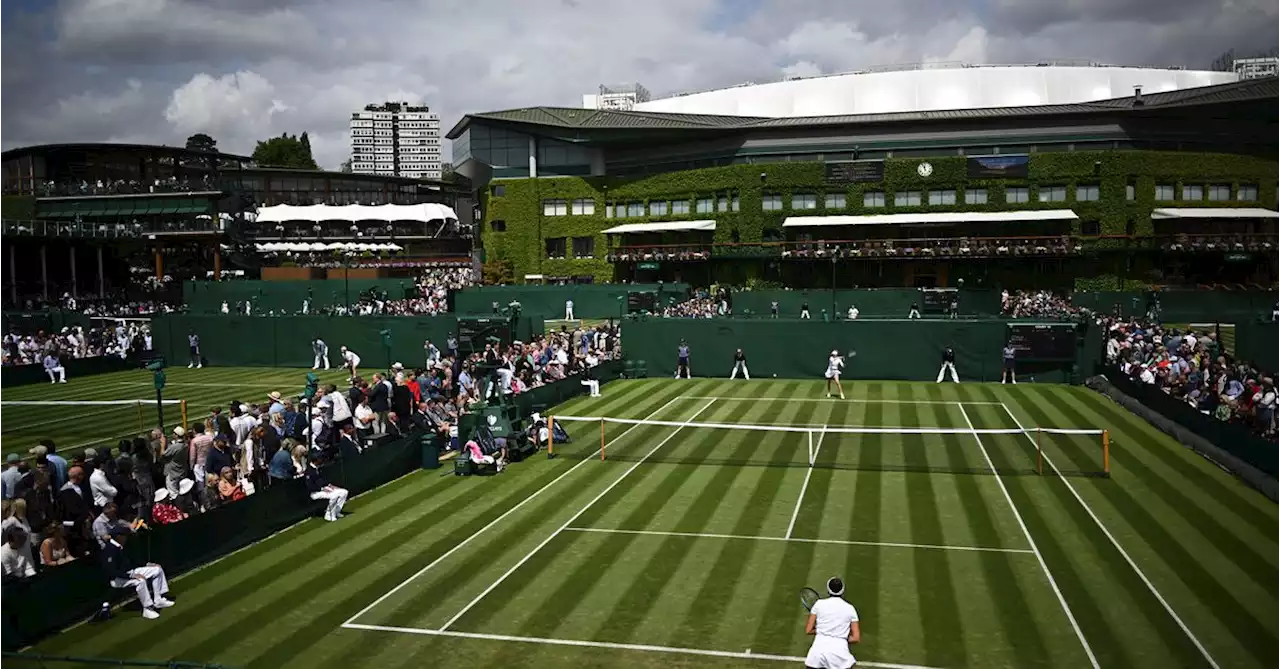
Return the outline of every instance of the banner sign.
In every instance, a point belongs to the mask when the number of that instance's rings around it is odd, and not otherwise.
[[[867,182],[878,182],[884,180],[884,160],[865,160],[863,161],[829,162],[825,163],[825,178],[827,182],[834,183]]]
[[[1029,155],[1011,155],[1009,156],[992,156],[972,157],[967,160],[968,176],[972,178],[1026,178],[1029,174]]]

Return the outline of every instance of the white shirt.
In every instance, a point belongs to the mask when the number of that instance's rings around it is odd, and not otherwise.
[[[843,368],[844,364],[843,358],[836,356],[830,356],[828,365],[827,373],[834,373],[838,372]]]
[[[856,609],[846,601],[838,597],[829,597],[820,600],[814,604],[809,613],[816,616],[815,630],[818,636],[838,638],[847,641],[851,628],[851,624],[859,620]]]
[[[857,318],[859,314],[859,310],[855,307],[851,306],[848,311],[848,319],[852,320]]]
[[[330,401],[332,408],[332,419],[335,421],[343,421],[352,417],[352,411],[346,398],[340,393],[335,392],[324,397]]]
[[[90,477],[90,486],[94,501],[94,506],[101,507],[114,500],[118,492],[116,488],[111,485],[102,469],[95,468]]]
[[[243,444],[248,438],[250,432],[258,421],[251,415],[246,413],[231,419],[231,424],[232,430],[236,439],[236,444]]]
[[[0,549],[0,563],[2,563],[4,575],[20,578],[28,578],[35,575],[30,546],[29,537],[22,547],[14,549],[6,541]]]
[[[361,360],[360,357],[353,351],[349,350],[343,353],[343,359],[350,365],[358,367]]]
[[[362,427],[370,425],[370,421],[374,418],[374,411],[367,405],[362,404],[357,406],[355,410],[356,425]]]

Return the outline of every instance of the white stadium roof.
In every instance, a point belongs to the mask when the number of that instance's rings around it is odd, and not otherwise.
[[[411,205],[397,205],[393,204],[375,205],[276,205],[259,208],[257,222],[262,223],[305,221],[317,222],[326,221],[406,221],[457,220],[457,216],[453,209],[444,205],[433,203],[422,203]]]
[[[782,118],[1073,104],[1132,96],[1139,85],[1145,95],[1238,81],[1236,73],[1131,67],[1030,65],[991,66],[967,66],[956,64],[930,64],[912,69],[842,74],[720,89],[636,103],[633,111]]]

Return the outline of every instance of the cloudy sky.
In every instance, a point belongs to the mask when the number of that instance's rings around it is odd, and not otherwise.
[[[6,148],[38,143],[97,141],[180,144],[193,132],[208,132],[225,151],[250,153],[256,141],[283,132],[309,131],[318,162],[335,170],[347,154],[349,113],[371,102],[400,98],[432,106],[447,129],[465,113],[535,105],[576,106],[601,83],[639,82],[658,95],[689,90],[927,60],[1001,64],[1076,57],[1121,64],[1155,64],[1205,68],[1221,51],[1266,49],[1277,45],[1277,1],[1273,0],[163,0],[4,0],[0,23],[3,39],[0,142]]]

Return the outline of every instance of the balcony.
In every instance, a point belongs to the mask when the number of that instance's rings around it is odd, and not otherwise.
[[[894,259],[1030,257],[1066,257],[1082,254],[1084,247],[1079,239],[1059,235],[1031,237],[986,237],[797,241],[727,244],[693,244],[614,247],[608,254],[609,262],[698,261],[710,259],[734,259],[775,258],[795,260],[874,258],[879,259]]]
[[[3,220],[0,225],[4,237],[36,237],[122,239],[138,239],[156,236],[197,235],[222,234],[225,230],[224,222],[215,223],[207,217],[202,219],[174,221],[100,222],[86,222],[47,220]]]

